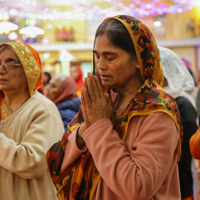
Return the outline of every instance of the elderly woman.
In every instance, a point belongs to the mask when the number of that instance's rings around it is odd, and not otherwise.
[[[180,57],[171,50],[163,47],[159,47],[160,56],[161,62],[164,72],[164,78],[165,76],[163,87],[166,91],[169,94],[176,100],[180,113],[181,120],[183,125],[183,135],[184,135],[182,143],[182,152],[180,162],[178,163],[179,171],[180,184],[181,194],[182,199],[193,200],[193,181],[191,167],[192,156],[190,152],[189,141],[191,137],[197,130],[197,112],[195,108],[195,103],[193,99],[189,94],[194,88],[194,81],[191,75],[186,67]]]
[[[74,117],[79,110],[81,102],[79,98],[77,96],[77,88],[76,83],[73,78],[69,77],[64,76],[66,75],[60,74],[51,79],[49,86],[47,89],[47,97],[55,103],[59,111],[62,118],[63,123],[66,131],[68,130],[67,126],[69,123]]]
[[[55,188],[51,182],[51,180],[46,163],[46,152],[53,143],[60,138],[64,131],[63,124],[56,106],[50,101],[36,90],[42,86],[42,64],[38,53],[32,48],[26,44],[12,42],[14,43],[0,44],[0,86],[1,96],[0,98],[1,104],[0,112],[1,110],[0,129],[0,199],[3,200],[42,200],[46,199],[51,200],[55,200],[56,196]]]
[[[105,20],[98,28],[95,37],[94,49],[93,50],[100,80],[95,76],[91,74],[85,80],[81,95],[81,99],[82,103],[80,112],[69,125],[69,130],[63,136],[62,140],[51,147],[47,154],[47,160],[50,172],[54,183],[58,190],[58,195],[59,199],[76,199],[109,200],[113,199],[118,200],[130,200],[134,199],[141,200],[167,200],[165,199],[175,200],[180,199],[180,193],[177,162],[180,156],[179,140],[180,136],[180,121],[178,109],[173,99],[162,89],[163,77],[163,72],[159,60],[159,55],[157,46],[154,37],[148,28],[136,18],[128,16],[116,16]]]

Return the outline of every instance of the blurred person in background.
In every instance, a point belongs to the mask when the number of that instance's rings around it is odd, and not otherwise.
[[[66,132],[68,130],[67,126],[69,123],[74,117],[79,110],[79,109],[81,102],[79,98],[77,96],[77,88],[76,83],[73,78],[69,77],[64,76],[66,75],[60,74],[51,79],[48,87],[47,88],[47,97],[55,103],[59,111],[62,118],[65,129]]]
[[[54,185],[51,182],[51,178],[47,169],[46,160],[46,152],[52,144],[62,136],[64,129],[60,115],[55,105],[49,100],[37,91],[42,85],[42,64],[38,52],[28,45],[23,43],[12,43],[0,44],[0,90],[1,94],[0,99],[1,104],[0,111],[0,176],[0,200],[56,200],[56,193]]]
[[[124,15],[106,19],[98,28],[95,37],[94,47],[93,51],[100,81],[97,76],[90,74],[84,81],[84,85],[81,92],[81,108],[79,112],[69,125],[69,129],[63,136],[60,142],[53,145],[49,150],[47,154],[47,161],[53,181],[58,190],[58,195],[59,199],[110,200],[151,200],[155,199],[160,200],[176,200],[180,199],[180,191],[177,160],[180,158],[180,144],[181,124],[178,109],[173,98],[166,94],[162,87],[164,78],[159,59],[159,53],[155,39],[148,27],[136,18]]]
[[[181,57],[181,59],[188,70],[192,76],[194,80],[194,75],[192,69],[191,68],[191,64],[189,60],[190,59],[188,59],[185,57]]]
[[[81,68],[81,66],[76,64],[73,64],[70,68],[70,76],[75,80],[77,87],[78,91],[77,89],[77,94],[80,98],[81,90],[81,89],[83,85],[83,74]]]
[[[51,77],[50,73],[46,72],[44,72],[42,78],[43,86],[37,91],[41,92],[44,96],[47,96],[47,88],[49,83],[51,79]]]
[[[180,113],[181,119],[183,126],[183,132],[182,151],[181,158],[178,164],[179,169],[179,173],[181,193],[181,199],[193,200],[193,181],[191,165],[192,163],[192,156],[190,152],[189,141],[192,135],[196,132],[198,127],[197,124],[197,113],[195,103],[193,99],[189,94],[194,88],[194,82],[193,78],[187,69],[180,57],[171,50],[163,47],[159,47],[160,56],[161,62],[164,72],[164,82],[163,87],[169,95],[170,95],[176,100]]]
[[[43,75],[42,79],[44,87],[45,85],[46,87],[49,83],[51,79],[51,77],[50,73],[46,72],[44,72]]]

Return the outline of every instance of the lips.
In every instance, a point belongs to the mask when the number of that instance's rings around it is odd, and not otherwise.
[[[8,81],[5,79],[0,79],[0,83],[3,83]]]
[[[102,80],[109,80],[110,78],[110,76],[102,74],[100,74],[101,81]]]

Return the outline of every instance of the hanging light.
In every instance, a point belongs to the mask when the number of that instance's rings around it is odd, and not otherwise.
[[[1,21],[0,24],[0,34],[7,34],[11,31],[13,30],[17,30],[18,29],[18,25],[15,24],[7,21]]]
[[[160,27],[162,25],[160,21],[155,21],[154,24],[155,27]]]
[[[11,32],[8,36],[8,37],[9,40],[13,40],[14,41],[18,39],[18,34],[15,32]]]
[[[45,34],[43,33],[46,32],[42,29],[34,26],[27,26],[27,27],[20,29],[19,32],[21,34],[27,35],[27,37],[32,38],[36,38],[38,34],[39,35]]]

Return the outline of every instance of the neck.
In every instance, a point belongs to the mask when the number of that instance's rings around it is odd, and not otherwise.
[[[135,97],[135,96],[140,88],[142,87],[143,83],[142,79],[138,79],[140,80],[133,81],[133,83],[126,86],[127,87],[121,88],[115,88],[115,90],[119,95],[119,102],[117,108],[118,106],[118,109],[124,106],[125,106],[125,104],[129,103],[130,100]]]
[[[30,97],[28,89],[27,90],[19,91],[7,91],[5,92],[4,90],[4,96],[5,96],[4,98],[6,103],[12,111],[13,112],[15,112],[26,100]]]

